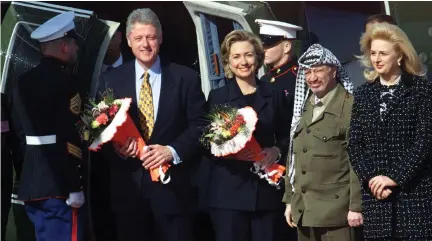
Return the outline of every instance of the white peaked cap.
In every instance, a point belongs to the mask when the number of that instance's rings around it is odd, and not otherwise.
[[[254,21],[260,26],[260,30],[259,34],[261,35],[282,36],[288,39],[296,39],[296,32],[299,31],[303,30],[303,28],[298,26],[278,21],[269,20],[257,19]]]
[[[67,36],[69,31],[75,29],[74,19],[76,14],[72,11],[68,11],[70,12],[65,12],[58,15],[50,19],[41,25],[35,30],[31,33],[31,38],[39,41],[40,42],[46,42]]]

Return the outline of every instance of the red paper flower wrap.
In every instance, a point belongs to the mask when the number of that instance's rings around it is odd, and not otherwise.
[[[128,113],[129,107],[130,109],[131,99],[129,98],[124,98],[120,108],[112,121],[100,135],[100,136],[96,138],[90,146],[89,150],[96,152],[100,150],[101,146],[110,141],[120,146],[124,146],[127,140],[131,137],[135,138],[137,140],[138,150],[138,158],[142,157],[146,144],[139,131],[131,118]],[[166,163],[158,168],[150,170],[151,178],[154,182],[160,181],[164,184],[170,182],[170,177],[166,175],[170,165]],[[115,111],[110,108],[110,112]]]
[[[219,120],[215,119],[211,124],[210,131],[205,134],[212,136],[217,136],[216,131],[220,130],[224,124],[231,124],[231,128],[229,128],[229,134],[232,137],[221,143],[217,143],[210,140],[210,151],[214,156],[219,157],[233,156],[236,160],[242,160],[241,155],[240,154],[245,151],[252,153],[253,157],[250,161],[254,161],[251,171],[255,173],[262,178],[266,179],[270,185],[278,187],[285,170],[284,166],[275,163],[266,168],[262,167],[258,162],[264,159],[262,152],[262,148],[253,135],[258,119],[257,115],[253,108],[248,106],[237,110],[234,115],[235,110],[225,109],[219,113],[214,113],[215,118],[219,118]],[[241,120],[240,125],[237,124],[238,120]],[[239,132],[237,127],[241,127]]]

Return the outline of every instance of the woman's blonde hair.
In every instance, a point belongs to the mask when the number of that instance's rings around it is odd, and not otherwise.
[[[221,45],[221,54],[222,62],[226,78],[232,78],[234,77],[233,73],[229,67],[229,62],[230,50],[232,45],[237,42],[241,42],[246,41],[253,45],[255,51],[256,57],[256,71],[263,65],[264,59],[264,51],[261,40],[254,34],[250,32],[242,30],[234,30],[225,36],[225,38]]]
[[[361,51],[363,55],[359,56],[360,60],[367,69],[364,70],[364,75],[366,79],[370,82],[374,81],[379,75],[374,69],[370,58],[371,46],[372,41],[378,39],[388,41],[394,44],[395,48],[398,53],[402,55],[401,66],[403,70],[413,75],[421,76],[425,75],[425,71],[422,63],[417,53],[406,34],[398,26],[386,23],[377,23],[373,25],[370,31],[365,32],[360,39],[360,45]]]

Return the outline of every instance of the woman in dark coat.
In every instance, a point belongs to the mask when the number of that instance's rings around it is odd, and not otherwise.
[[[283,188],[277,189],[269,184],[265,179],[261,179],[249,169],[253,166],[250,154],[242,153],[238,160],[212,157],[211,162],[212,166],[211,171],[210,184],[208,192],[210,214],[215,232],[216,241],[273,241],[286,240],[282,234],[288,230],[283,214],[284,205],[281,201],[283,194]],[[269,83],[259,81],[254,73],[263,65],[263,47],[258,37],[248,31],[232,31],[226,36],[221,48],[222,60],[227,78],[226,85],[218,89],[212,90],[209,95],[208,102],[210,110],[216,105],[227,104],[233,107],[240,108],[251,106],[258,115],[258,121],[253,135],[263,149],[264,157],[262,164],[274,163],[278,161],[281,166],[285,164],[283,160],[289,144],[292,107],[287,105],[285,95],[282,91],[277,92],[272,89]]]
[[[372,70],[365,70],[365,76],[368,81],[357,89],[354,94],[355,98],[352,114],[350,136],[349,153],[353,168],[362,181],[362,206],[364,221],[364,235],[367,240],[394,240],[419,241],[432,240],[432,83],[426,79],[424,68],[406,34],[397,26],[384,23],[376,25],[362,36],[360,43],[363,54],[362,59],[365,66]]]

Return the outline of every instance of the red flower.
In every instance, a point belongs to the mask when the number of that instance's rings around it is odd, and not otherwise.
[[[119,109],[118,105],[113,105],[109,108],[108,112],[110,117],[114,116],[118,111]]]
[[[108,121],[108,116],[104,113],[100,114],[96,119],[96,121],[102,125],[105,125]]]

